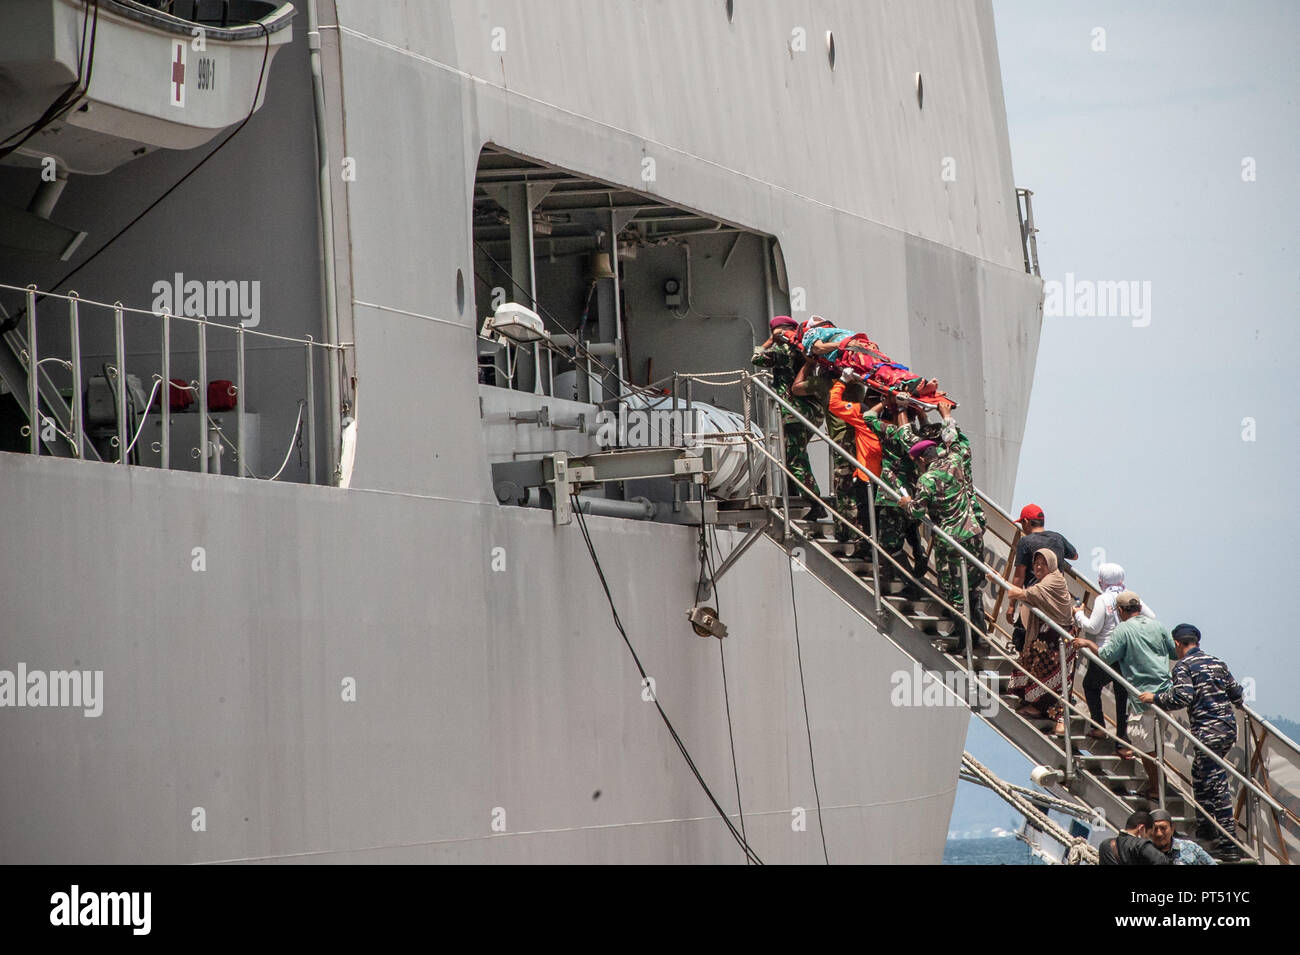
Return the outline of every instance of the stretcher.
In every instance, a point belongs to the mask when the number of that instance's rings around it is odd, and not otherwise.
[[[957,402],[937,387],[937,380],[920,378],[906,366],[893,361],[866,334],[857,333],[839,342],[838,357],[834,362],[822,357],[814,358],[818,363],[832,370],[837,376],[864,384],[868,390],[883,397],[889,397],[912,408],[926,410],[951,409],[957,407]]]

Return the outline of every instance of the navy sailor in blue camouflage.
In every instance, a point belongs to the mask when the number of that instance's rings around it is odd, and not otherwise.
[[[1151,703],[1165,710],[1186,708],[1192,732],[1199,741],[1219,756],[1225,758],[1238,737],[1234,709],[1242,703],[1243,691],[1224,662],[1200,649],[1200,630],[1189,624],[1179,624],[1172,632],[1177,660],[1172,669],[1170,688],[1158,693],[1142,693],[1139,698],[1142,703]],[[1214,815],[1217,822],[1230,834],[1236,832],[1226,770],[1198,750],[1192,765],[1194,796],[1199,804]],[[1200,833],[1209,835],[1203,822]]]

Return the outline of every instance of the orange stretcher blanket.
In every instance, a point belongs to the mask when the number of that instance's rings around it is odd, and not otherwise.
[[[819,363],[832,369],[839,375],[849,372],[851,376],[861,381],[873,392],[928,409],[937,409],[941,407],[955,408],[958,404],[932,383],[914,374],[908,367],[893,361],[867,335],[859,333],[842,340],[839,344],[838,357],[834,362],[818,357]]]

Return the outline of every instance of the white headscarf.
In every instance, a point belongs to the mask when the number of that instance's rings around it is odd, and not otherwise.
[[[1105,563],[1098,567],[1098,579],[1100,592],[1093,604],[1091,612],[1076,611],[1075,620],[1085,633],[1094,634],[1099,647],[1104,646],[1108,638],[1119,622],[1116,606],[1119,593],[1125,589],[1125,571],[1119,564]],[[1155,617],[1153,611],[1143,602],[1141,614],[1150,617]]]
[[[1118,594],[1125,589],[1125,572],[1123,567],[1116,563],[1102,563],[1098,569],[1099,586],[1101,590],[1098,599],[1102,601],[1105,608],[1105,620],[1101,634],[1103,645],[1105,640],[1119,623],[1116,607]]]
[[[1124,589],[1125,572],[1121,565],[1114,563],[1103,563],[1098,567],[1099,585],[1103,591],[1113,590],[1117,593]]]

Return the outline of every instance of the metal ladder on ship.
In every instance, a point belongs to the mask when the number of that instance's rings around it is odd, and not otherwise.
[[[1011,648],[1010,635],[997,619],[1002,597],[995,599],[993,619],[984,621],[984,640],[977,650],[964,636],[973,635],[971,616],[957,613],[959,633],[945,627],[943,611],[953,611],[931,586],[882,551],[875,540],[875,512],[868,513],[867,528],[849,526],[855,540],[849,546],[825,534],[822,525],[800,519],[791,497],[800,493],[799,480],[785,467],[782,410],[798,418],[837,455],[856,465],[854,457],[771,389],[761,376],[750,375],[744,385],[746,409],[763,409],[764,439],[745,436],[752,458],[749,473],[758,474],[753,462],[765,459],[769,489],[780,491],[761,497],[771,516],[766,533],[826,586],[932,675],[961,674],[963,686],[985,688],[971,701],[972,711],[1035,765],[1049,768],[1043,785],[1058,798],[1074,804],[1117,832],[1133,810],[1152,807],[1133,789],[1147,778],[1139,760],[1117,756],[1112,721],[1101,727],[1091,721],[1075,686],[1068,687],[1068,698],[1053,694],[1067,712],[1064,737],[1049,735],[1056,721],[1030,718],[1017,712],[1018,699],[1006,691],[1014,673],[1028,674]],[[1246,771],[1210,753],[1236,783],[1236,832],[1230,835],[1207,814],[1217,840],[1230,839],[1247,862],[1290,864],[1300,847],[1300,785],[1300,747],[1248,707],[1241,708]],[[1159,804],[1170,812],[1180,836],[1189,836],[1197,821],[1189,761],[1202,748],[1187,728],[1167,714],[1160,713],[1161,725],[1173,728],[1173,743],[1157,740]],[[977,489],[989,521],[984,553],[975,556],[950,539],[966,559],[995,574],[1001,587],[1019,536],[1011,516]],[[890,561],[902,591],[881,585],[880,561]],[[1098,592],[1072,571],[1068,577],[1077,596]],[[1087,650],[1082,652],[1092,666],[1101,666],[1133,692],[1137,692]],[[1035,609],[1039,618],[1063,640],[1069,635]],[[873,494],[897,494],[873,476]],[[922,517],[932,535],[947,536]],[[1100,729],[1107,737],[1098,741],[1088,730]]]
[[[48,454],[61,457],[101,460],[92,442],[86,440],[80,396],[82,392],[80,358],[79,352],[69,361],[51,357],[43,361],[57,361],[66,366],[72,374],[74,405],[70,406],[44,368],[36,347],[36,289],[32,287],[27,290],[25,334],[17,325],[0,333],[0,379],[7,387],[28,421],[29,453],[40,454],[42,446]],[[74,292],[70,300],[70,330],[74,349],[79,347],[78,317]],[[0,328],[9,323],[10,315],[0,305]]]

